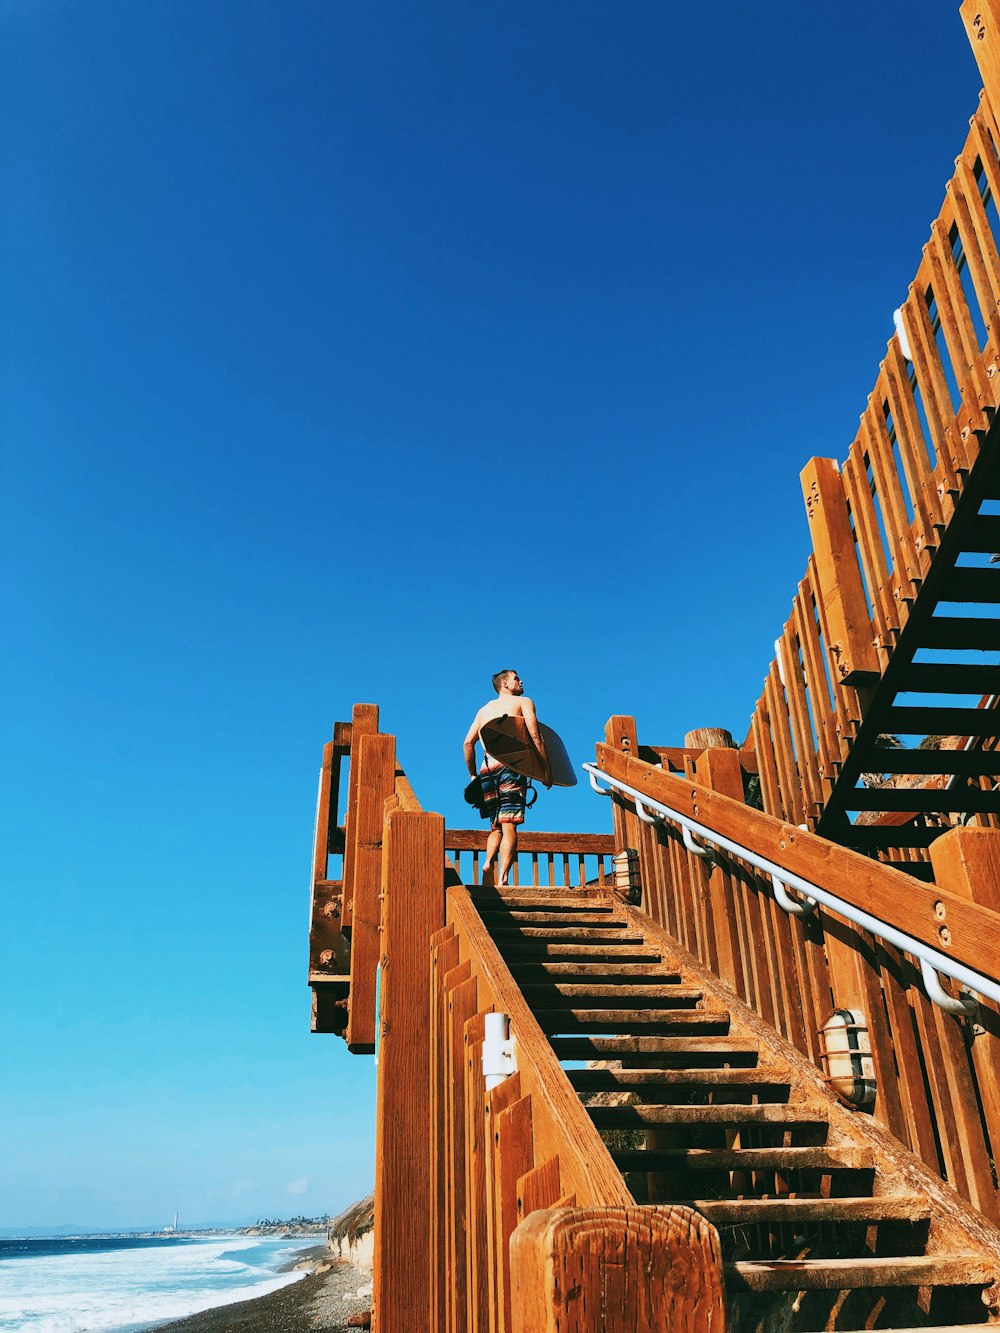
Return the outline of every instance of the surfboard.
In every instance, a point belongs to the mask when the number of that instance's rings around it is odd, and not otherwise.
[[[530,737],[523,717],[505,715],[488,721],[481,727],[479,735],[483,747],[491,757],[529,778],[540,782],[544,774],[544,764]],[[563,741],[552,728],[539,722],[539,729],[544,739],[551,768],[553,785],[571,787],[577,785],[577,777]]]

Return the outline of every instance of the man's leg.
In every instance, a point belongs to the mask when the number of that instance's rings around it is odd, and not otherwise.
[[[513,823],[505,823],[501,826],[502,834],[500,848],[499,877],[499,884],[507,887],[510,868],[517,850],[518,832],[517,825]]]
[[[489,882],[492,886],[493,878],[493,868],[502,840],[502,831],[500,827],[493,827],[488,835],[486,847],[486,855],[481,874],[481,884],[485,885]],[[487,878],[488,874],[490,878],[488,882]]]

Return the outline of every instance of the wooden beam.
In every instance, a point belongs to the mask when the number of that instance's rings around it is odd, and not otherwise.
[[[815,557],[817,592],[822,600],[825,617],[831,635],[829,644],[839,684],[855,685],[877,681],[880,673],[878,661],[844,488],[837,463],[832,459],[812,458],[802,471],[801,480]]]
[[[772,861],[787,870],[850,900],[853,904],[993,978],[1000,978],[1000,916],[944,889],[922,885],[911,876],[716,793],[599,745],[598,767]]]
[[[431,1132],[429,1098],[430,937],[444,926],[443,819],[437,814],[412,812],[394,808],[386,813],[383,840],[383,908],[375,1167],[374,1286],[373,1301],[377,1328],[384,1333],[405,1329],[409,1333],[439,1333],[430,1324],[431,1274],[430,1198],[431,1194]]]
[[[670,1328],[693,1333],[723,1333],[727,1325],[720,1241],[716,1229],[695,1210],[677,1205],[624,1208],[557,1208],[534,1212],[517,1227],[511,1241],[513,1333],[591,1333],[598,1327],[608,1333],[649,1333]]]
[[[609,855],[615,853],[614,836],[610,834],[519,832],[518,845],[519,852]],[[485,849],[489,830],[447,828],[445,834],[445,846],[450,851],[481,851]]]
[[[349,1020],[346,1034],[348,1047],[355,1054],[374,1053],[376,972],[379,959],[380,892],[383,858],[383,824],[386,800],[393,796],[395,767],[395,737],[379,733],[360,736],[355,744],[352,763],[352,777],[356,790],[354,818],[349,834],[352,854],[353,880],[353,898],[350,959],[351,981]]]

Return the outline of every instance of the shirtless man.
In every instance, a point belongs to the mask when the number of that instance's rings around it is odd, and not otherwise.
[[[528,778],[487,755],[480,770],[487,802],[485,813],[491,820],[491,830],[488,836],[482,882],[487,883],[487,874],[492,878],[493,866],[499,853],[499,886],[506,886],[517,847],[517,826],[523,822]],[[478,712],[464,741],[464,755],[470,777],[476,776],[475,748],[480,729],[488,720],[506,715],[523,717],[530,737],[545,764],[544,785],[551,788],[551,769],[532,700],[524,696],[523,685],[515,670],[497,672],[491,679],[499,698],[487,702]]]

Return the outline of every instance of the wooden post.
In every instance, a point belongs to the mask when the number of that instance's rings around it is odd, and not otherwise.
[[[717,1231],[698,1213],[684,1206],[587,1209],[559,1208],[534,1212],[519,1225],[511,1240],[513,1333],[651,1333],[674,1329],[679,1333],[719,1333],[727,1327],[721,1249]]]
[[[829,632],[828,646],[839,683],[855,686],[877,682],[880,672],[844,488],[837,463],[832,459],[812,458],[800,474],[815,557],[817,590]]]
[[[378,1333],[437,1333],[430,1324],[431,1278],[430,1198],[432,1187],[429,1095],[430,937],[444,926],[444,820],[437,814],[401,810],[388,806],[383,833],[382,884],[383,904],[376,1131],[373,1324]]]
[[[960,11],[979,69],[989,102],[995,114],[1000,105],[1000,0],[963,0]]]
[[[354,871],[353,837],[352,832],[356,819],[356,810],[358,795],[358,755],[361,736],[378,733],[379,711],[377,704],[355,704],[352,711],[350,760],[348,782],[347,809],[345,813],[345,848],[343,872],[343,896],[342,923],[345,930],[350,928],[352,920]]]
[[[635,719],[629,716],[621,715],[614,715],[608,719],[605,729],[605,740],[608,745],[628,755],[638,758],[638,746]],[[631,848],[638,848],[638,821],[634,813],[610,798],[613,802],[613,822],[616,852]]]
[[[936,883],[946,891],[969,899],[996,912],[1000,912],[1000,830],[964,826],[954,828],[930,844],[930,853]],[[985,1124],[995,1151],[1000,1139],[1000,1007],[984,999],[969,1031],[973,1067],[975,1071]],[[976,1125],[965,1135],[964,1123],[959,1132],[975,1143],[980,1136]],[[974,1100],[959,1109],[962,1118],[975,1112]],[[996,1201],[991,1208],[979,1205],[988,1216],[997,1217]]]
[[[393,795],[395,768],[395,737],[379,733],[363,735],[356,741],[352,764],[352,787],[356,793],[353,823],[348,835],[352,853],[353,887],[351,938],[349,1015],[346,1036],[349,1051],[356,1054],[372,1054],[375,1048],[375,1010],[376,970],[379,958],[380,891],[383,851],[382,842],[385,801]]]

